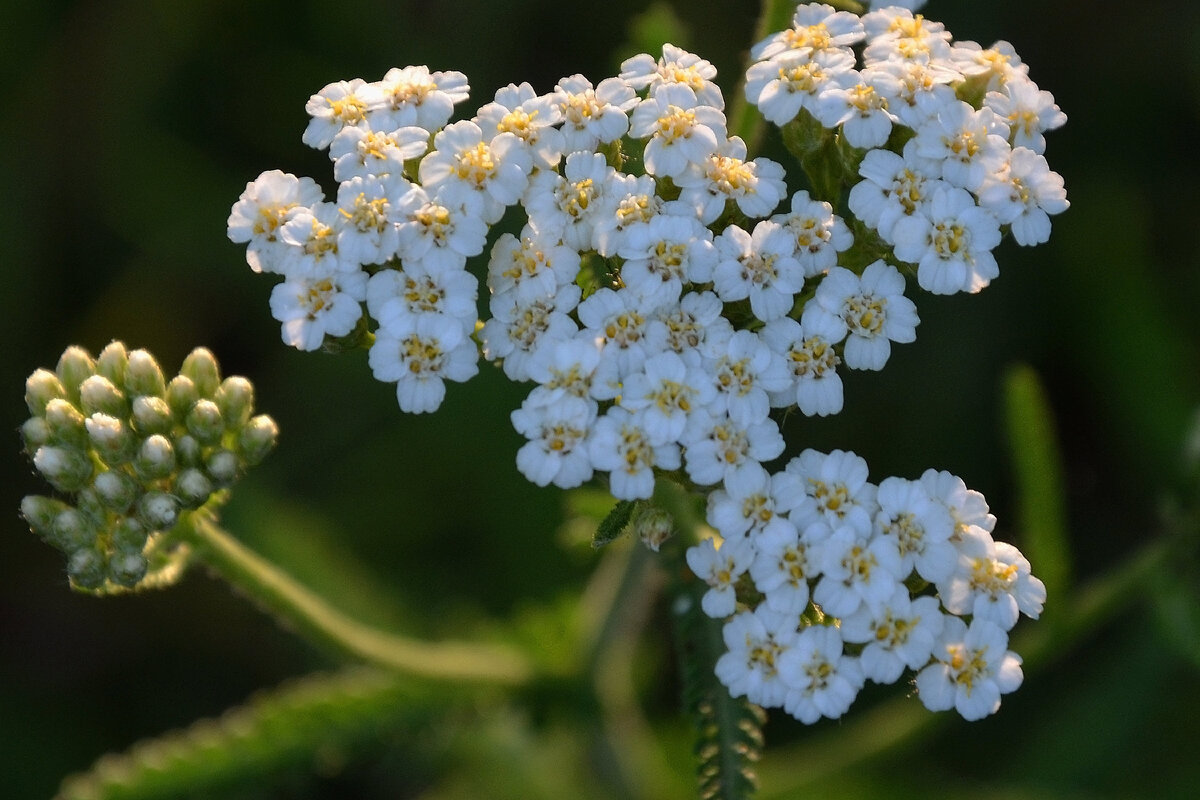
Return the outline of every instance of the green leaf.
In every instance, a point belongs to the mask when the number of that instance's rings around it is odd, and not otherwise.
[[[682,674],[685,712],[691,717],[696,734],[695,752],[697,756],[698,796],[704,800],[739,800],[753,796],[758,783],[754,765],[761,757],[763,746],[762,727],[767,718],[763,709],[740,698],[731,697],[728,689],[715,676],[715,663],[725,649],[722,633],[723,622],[706,616],[701,607],[701,596],[706,587],[697,580],[677,592],[673,608],[678,653]]]
[[[1023,545],[1037,575],[1044,581],[1051,596],[1064,597],[1070,588],[1070,554],[1066,531],[1065,494],[1062,459],[1054,422],[1044,389],[1035,371],[1027,365],[1018,365],[1009,370],[1004,382],[1008,437],[1017,487],[1020,528],[1023,534]]]
[[[635,508],[639,505],[637,501],[621,500],[617,503],[598,527],[592,541],[593,547],[598,549],[608,544],[621,536],[627,530]]]
[[[199,796],[242,783],[258,782],[280,770],[314,766],[321,754],[348,751],[377,739],[408,716],[428,721],[435,704],[446,698],[376,669],[354,667],[335,674],[310,676],[258,696],[214,720],[200,720],[186,729],[135,744],[128,751],[103,757],[86,773],[65,779],[55,800],[148,800]]]

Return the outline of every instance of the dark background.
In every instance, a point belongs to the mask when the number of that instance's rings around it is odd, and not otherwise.
[[[559,534],[564,493],[532,487],[514,469],[518,438],[507,418],[525,393],[487,365],[470,385],[453,384],[438,414],[407,418],[397,410],[392,386],[373,381],[364,354],[303,354],[283,346],[267,305],[272,280],[252,274],[225,235],[225,218],[247,181],[274,167],[332,183],[329,161],[301,144],[307,97],[334,79],[379,79],[389,67],[417,64],[466,72],[473,94],[458,116],[468,116],[503,84],[527,80],[542,92],[579,71],[595,82],[618,71],[640,3],[322,2],[7,2],[0,30],[0,199],[0,314],[7,344],[0,352],[0,420],[11,435],[0,506],[10,509],[0,535],[0,773],[6,798],[48,797],[63,775],[84,769],[103,753],[222,710],[284,679],[332,664],[199,570],[169,592],[97,600],[69,592],[60,555],[30,534],[16,513],[21,496],[44,490],[18,449],[24,377],[75,342],[96,352],[113,338],[154,351],[169,372],[196,344],[213,348],[227,374],[247,374],[283,431],[279,450],[240,486],[225,519],[234,533],[365,618],[436,637],[576,592],[596,561],[589,548]],[[978,296],[916,297],[922,320],[916,343],[896,348],[886,371],[847,377],[845,411],[834,419],[790,423],[790,446],[853,449],[869,461],[873,479],[947,468],[987,495],[1003,537],[1020,543],[1000,394],[1002,375],[1015,363],[1029,363],[1045,381],[1064,447],[1070,536],[1076,574],[1082,582],[1116,568],[1159,532],[1162,497],[1178,478],[1183,438],[1200,399],[1200,273],[1197,261],[1200,15],[1192,4],[1089,2],[934,3],[926,10],[961,39],[1008,39],[1070,119],[1050,136],[1047,158],[1066,181],[1071,206],[1042,248],[1002,247],[1000,279]],[[994,722],[945,728],[906,763],[901,781],[937,797],[965,788],[1007,797],[1190,796],[1200,778],[1194,755],[1200,736],[1197,669],[1164,635],[1149,605],[1131,605],[1096,634],[1028,678]],[[674,2],[689,36],[676,42],[715,62],[728,100],[758,11],[754,3]],[[319,779],[292,778],[278,797],[342,796]],[[380,771],[381,756],[347,770]]]

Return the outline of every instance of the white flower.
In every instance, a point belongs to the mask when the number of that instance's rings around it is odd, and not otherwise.
[[[670,350],[647,358],[641,370],[631,374],[625,379],[620,401],[622,406],[632,411],[640,411],[644,416],[646,430],[658,441],[670,442],[679,440],[691,414],[711,403],[717,392],[700,366],[690,366],[678,355]]]
[[[951,36],[942,23],[935,22],[920,15],[915,15],[907,8],[889,7],[864,14],[862,21],[869,41],[862,56],[867,63],[891,60],[926,62],[948,59],[951,53],[950,42]]]
[[[312,117],[302,137],[304,143],[316,149],[328,148],[336,135],[346,127],[366,126],[366,111],[378,97],[377,89],[361,79],[354,79],[350,81],[338,81],[327,85],[318,93],[311,96],[305,107],[306,112]]]
[[[369,115],[372,126],[379,130],[392,130],[414,124],[431,132],[442,128],[451,119],[454,105],[467,99],[469,90],[468,80],[464,74],[456,71],[432,72],[424,65],[390,69],[378,84],[381,101],[378,107],[371,110]]]
[[[1012,629],[1021,613],[1036,619],[1042,611],[1046,595],[1045,585],[1030,573],[1030,562],[1011,544],[994,541],[989,533],[973,525],[962,534],[958,543],[960,558],[957,570],[939,586],[939,593],[947,610],[956,614],[972,614],[975,619],[986,620],[1005,630]]]
[[[531,406],[555,403],[565,395],[587,398],[590,393],[592,377],[600,361],[600,344],[591,339],[579,337],[573,339],[553,341],[535,350],[528,362],[527,371],[530,378],[539,384],[530,394],[528,400]]]
[[[977,190],[988,176],[999,170],[1007,158],[1010,148],[1007,141],[1008,127],[990,108],[974,109],[968,104],[962,101],[944,106],[935,117],[921,126],[913,140],[915,151],[920,156],[942,162],[941,178],[951,184],[972,191]]]
[[[890,60],[870,63],[866,69],[876,72],[889,74],[896,79],[896,83],[878,82],[874,85],[887,102],[889,112],[895,115],[904,126],[916,130],[933,118],[945,107],[959,102],[952,85],[963,81],[963,75],[946,62],[940,61],[930,62]]]
[[[492,138],[485,138],[479,126],[468,119],[445,126],[434,138],[434,150],[422,159],[419,169],[421,184],[428,191],[437,191],[447,204],[460,204],[479,209],[484,222],[491,224],[499,220],[505,207],[517,203],[528,185],[533,158],[513,133],[502,133]]]
[[[557,99],[563,123],[562,128],[564,152],[591,151],[599,145],[619,140],[627,131],[629,126],[628,112],[640,102],[633,89],[621,78],[609,78],[602,81],[595,87],[582,75],[577,74],[563,79],[556,85]]]
[[[604,206],[604,193],[615,170],[607,164],[603,155],[586,152],[576,152],[567,157],[561,176],[551,171],[542,171],[533,177],[523,200],[532,227],[546,238],[551,240],[561,238],[565,245],[581,252],[590,248],[593,237],[593,227]]]
[[[702,598],[702,607],[706,615],[715,618],[723,618],[732,614],[736,606],[735,584],[740,576],[748,570],[754,559],[754,544],[747,538],[724,539],[718,549],[715,539],[707,538],[699,544],[689,548],[685,555],[689,567],[696,576],[711,586]]]
[[[580,257],[578,251],[543,237],[527,225],[518,238],[509,233],[502,234],[492,249],[488,267],[488,286],[495,295],[512,291],[521,302],[530,302],[542,296],[553,296],[560,288],[573,282],[578,274],[580,266]]]
[[[648,139],[643,156],[646,173],[660,178],[680,176],[691,164],[698,164],[718,149],[718,144],[727,138],[725,116],[718,108],[698,100],[695,93],[687,85],[671,83],[662,86],[635,108],[631,117],[630,134],[636,137]]]
[[[819,577],[819,547],[802,541],[796,528],[790,524],[786,526],[777,526],[758,535],[755,539],[756,556],[749,570],[756,588],[765,595],[765,606],[778,612],[799,616],[807,607],[810,596],[809,582]]]
[[[682,189],[680,201],[694,208],[702,222],[707,225],[716,221],[724,211],[728,201],[733,200],[744,214],[752,218],[762,217],[772,212],[786,194],[783,166],[764,157],[746,161],[747,151],[743,141],[737,136],[730,138],[715,151],[674,178],[675,184]]]
[[[836,529],[831,536],[820,543],[820,568],[822,575],[813,592],[813,599],[825,613],[839,617],[846,617],[865,605],[873,610],[879,609],[896,590],[904,576],[900,575],[901,561],[894,541],[881,537],[864,536],[853,528],[848,526]]]
[[[745,92],[748,101],[757,107],[765,119],[781,127],[797,117],[803,108],[815,113],[820,96],[825,90],[853,84],[854,55],[848,48],[828,48],[814,51],[802,49],[784,51],[770,60],[757,62],[749,67],[746,76]]]
[[[1061,127],[1066,121],[1066,116],[1054,102],[1053,94],[1040,89],[1029,79],[1008,80],[999,92],[988,92],[983,103],[1009,126],[1009,143],[1014,147],[1025,147],[1039,154],[1044,153],[1046,145],[1044,132]]]
[[[945,506],[950,513],[955,525],[955,533],[951,540],[959,540],[970,526],[976,526],[990,532],[995,528],[996,518],[989,513],[989,507],[982,493],[968,489],[962,479],[946,471],[928,469],[922,474],[920,481],[931,497]]]
[[[857,658],[843,655],[843,643],[837,628],[828,626],[816,626],[803,629],[790,648],[779,656],[778,662],[783,681],[789,688],[784,703],[786,711],[802,722],[810,724],[823,717],[837,718],[846,712],[864,683],[864,678]]]
[[[1010,82],[1028,81],[1028,66],[1022,62],[1012,45],[1005,41],[999,41],[986,49],[974,41],[959,41],[953,46],[951,56],[954,67],[976,85],[981,85],[986,92],[1000,91]]]
[[[247,260],[252,270],[272,272],[277,270],[278,256],[283,247],[272,247],[279,243],[280,228],[298,213],[320,203],[323,197],[320,187],[311,178],[301,178],[275,170],[262,173],[255,181],[246,184],[246,188],[232,208],[227,222],[229,239],[237,243],[248,243]]]
[[[969,627],[959,618],[951,617],[945,619],[943,631],[932,652],[934,662],[920,671],[915,680],[918,696],[926,707],[933,711],[955,709],[968,721],[979,720],[999,710],[1001,695],[1016,690],[1023,681],[1020,656],[1007,650],[1008,638],[1002,629],[985,620],[974,620]]]
[[[952,294],[962,291],[974,293],[987,286],[1000,272],[991,250],[1000,243],[999,223],[991,212],[975,205],[975,201],[967,191],[953,187],[937,187],[929,204],[918,213],[898,220],[893,230],[895,257],[918,265],[918,285],[934,294]]]
[[[399,275],[399,279],[387,279],[386,288],[394,293],[390,298],[383,298],[384,284],[380,283],[374,298],[379,307],[374,315],[380,324],[380,330],[394,332],[404,329],[405,325],[400,322],[406,318],[426,314],[440,314],[455,320],[462,328],[464,335],[469,336],[474,332],[477,315],[476,301],[478,292],[478,281],[472,274],[461,268],[449,268],[437,270],[426,270],[415,267],[407,267],[401,271],[392,273]]]
[[[782,454],[785,444],[777,424],[769,418],[750,426],[744,426],[725,416],[715,416],[702,412],[692,415],[681,442],[686,448],[686,467],[689,477],[699,485],[712,485],[722,482],[730,473],[747,465],[770,461]]]
[[[426,152],[428,145],[428,134],[424,129],[413,126],[401,128],[393,132],[374,131],[367,127],[345,127],[334,138],[330,145],[329,154],[334,163],[334,178],[339,181],[347,181],[356,177],[399,175],[403,173],[405,161],[419,157]]]
[[[290,247],[283,251],[277,266],[278,271],[289,277],[307,276],[320,278],[337,271],[351,272],[359,270],[360,264],[342,253],[338,245],[341,232],[348,222],[336,204],[323,202],[315,204],[312,208],[298,210],[279,230],[279,239]]]
[[[573,488],[591,478],[594,470],[589,456],[586,438],[596,418],[597,408],[595,401],[567,395],[552,405],[531,405],[528,401],[510,415],[514,428],[529,440],[517,453],[517,465],[522,474],[539,487],[552,483],[560,488]]]
[[[841,379],[836,370],[841,361],[833,345],[845,337],[847,327],[841,319],[826,313],[819,313],[819,308],[814,304],[806,307],[800,323],[789,317],[774,320],[761,329],[760,336],[772,350],[782,355],[785,363],[792,376],[793,384],[788,388],[770,395],[773,407],[784,407],[795,404],[803,414],[825,416],[840,412],[843,405],[843,388]]]
[[[927,488],[920,482],[890,476],[879,484],[876,497],[880,509],[874,521],[878,534],[895,540],[902,562],[900,572],[902,577],[907,577],[914,569],[924,580],[936,583],[946,580],[955,569],[959,554],[949,540],[954,533],[954,523],[948,509],[930,496]]]
[[[806,277],[818,275],[836,264],[837,254],[849,248],[853,243],[853,236],[846,224],[833,213],[832,206],[826,202],[812,199],[807,191],[801,190],[792,195],[790,212],[775,215],[770,220],[787,228],[795,238],[797,259],[803,268]]]
[[[844,360],[849,368],[881,370],[890,355],[890,342],[907,343],[915,340],[915,327],[918,321],[915,304],[904,296],[905,280],[896,268],[880,259],[868,266],[860,277],[841,267],[832,268],[817,290],[815,299],[819,307],[843,320],[847,327],[848,335],[845,341]]]
[[[745,696],[748,701],[769,708],[782,706],[788,690],[781,677],[779,669],[779,659],[794,643],[798,635],[795,615],[775,612],[762,603],[753,612],[747,611],[738,614],[728,621],[723,628],[723,638],[728,651],[718,658],[715,668],[716,677],[727,687],[733,697]]]
[[[859,16],[845,11],[835,11],[830,5],[810,3],[798,5],[793,15],[792,28],[772,34],[751,48],[751,57],[756,60],[770,59],[789,50],[819,50],[831,47],[846,47],[860,42],[865,35]]]
[[[790,230],[774,222],[762,220],[750,234],[736,225],[731,225],[714,240],[718,258],[712,277],[715,292],[726,302],[749,299],[751,310],[758,319],[768,321],[781,318],[791,311],[795,295],[804,288],[804,269],[795,257],[796,239]]]
[[[1069,207],[1062,177],[1050,170],[1045,158],[1023,147],[1017,147],[1012,151],[1009,161],[1003,169],[984,183],[978,194],[979,204],[994,213],[1002,224],[1009,224],[1014,238],[1021,245],[1036,245],[1048,240],[1050,233],[1049,215],[1060,213]]]
[[[325,336],[346,336],[354,329],[362,315],[361,301],[366,297],[367,275],[360,271],[353,272],[335,271],[327,275],[295,276],[274,287],[270,299],[271,314],[282,323],[282,338],[284,343],[304,351],[314,350],[321,346]]]
[[[655,482],[655,468],[666,470],[678,469],[681,463],[679,446],[672,441],[663,437],[645,411],[634,415],[620,406],[614,406],[596,421],[588,441],[588,450],[594,469],[610,472],[609,486],[613,497],[626,500],[647,499],[653,495]]]
[[[884,146],[891,132],[893,123],[900,120],[889,111],[889,97],[899,95],[900,83],[896,76],[887,71],[868,68],[859,75],[859,82],[844,88],[836,87],[823,92],[814,109],[814,115],[826,127],[833,128],[841,125],[846,142],[853,147],[865,149]]]
[[[787,464],[786,472],[800,479],[802,494],[793,496],[790,517],[804,534],[813,523],[824,523],[828,529],[850,525],[859,535],[868,536],[871,530],[871,521],[877,509],[875,501],[875,486],[867,482],[868,468],[865,460],[851,452],[835,450],[828,455],[809,448]]]
[[[529,380],[529,361],[539,348],[550,343],[573,339],[579,328],[569,315],[579,302],[581,291],[577,285],[562,286],[554,296],[542,296],[530,301],[522,301],[515,292],[493,295],[490,302],[492,318],[485,323],[479,334],[485,358],[491,361],[502,359],[505,375],[514,381]]]
[[[653,308],[679,303],[684,283],[702,283],[710,281],[717,257],[710,232],[694,216],[655,215],[648,223],[631,226],[627,231],[619,255],[626,260],[621,269],[621,278],[627,289],[642,299],[646,306]]]
[[[439,314],[423,314],[400,317],[387,329],[380,329],[368,354],[368,361],[376,378],[385,382],[397,381],[397,398],[401,410],[410,413],[432,412],[440,406],[445,394],[444,380],[465,382],[478,373],[478,350],[464,332],[461,323],[451,317]]]
[[[552,126],[561,121],[561,113],[555,95],[537,95],[531,84],[523,83],[519,85],[511,84],[498,90],[494,102],[483,105],[476,114],[475,121],[484,132],[493,136],[508,132],[515,135],[529,153],[535,167],[549,169],[558,164],[564,152],[563,135]]]
[[[889,684],[898,680],[905,667],[916,670],[927,665],[937,638],[943,632],[944,618],[936,598],[928,597],[911,598],[904,586],[898,585],[890,598],[874,610],[865,605],[841,620],[840,628],[845,642],[866,644],[859,658],[865,677],[881,684]]]
[[[467,258],[481,253],[486,242],[488,226],[480,216],[470,211],[462,204],[446,200],[439,194],[431,194],[421,187],[413,186],[394,206],[390,216],[396,223],[399,237],[398,254],[405,263],[423,262],[429,269],[463,267]]]
[[[859,173],[865,180],[856,183],[850,191],[848,205],[855,216],[876,230],[884,241],[895,245],[893,231],[898,220],[918,213],[928,201],[937,187],[949,185],[937,178],[938,168],[937,162],[917,156],[911,139],[904,147],[903,156],[884,150],[876,149],[867,153],[859,167]]]
[[[413,187],[399,174],[385,177],[355,178],[340,184],[337,205],[346,222],[338,233],[337,246],[340,254],[348,261],[359,264],[383,264],[396,254],[399,246],[399,230],[391,218],[392,206]]]
[[[711,492],[708,497],[706,520],[726,538],[748,535],[754,539],[775,528],[793,529],[792,525],[782,514],[787,510],[788,504],[801,488],[796,476],[783,472],[772,475],[758,465],[748,464],[743,468],[726,475],[725,489]]]
[[[780,355],[776,353],[752,331],[741,330],[734,333],[720,355],[705,365],[717,390],[717,402],[712,408],[714,413],[728,412],[729,416],[740,424],[748,427],[768,418],[770,406],[769,393],[782,391],[790,385],[790,376]]]
[[[640,223],[646,223],[663,211],[665,203],[656,193],[655,179],[650,175],[633,176],[613,171],[608,178],[608,185],[601,194],[601,202],[594,218],[592,246],[600,255],[607,257],[615,255],[625,242],[624,231]]]
[[[578,305],[578,317],[590,335],[603,342],[600,371],[610,372],[611,381],[593,381],[593,396],[599,399],[612,399],[620,394],[620,381],[625,377],[641,370],[647,358],[665,349],[666,328],[663,322],[652,315],[652,310],[634,293],[625,289],[617,291],[605,288],[597,291]]]
[[[666,86],[683,85],[692,91],[700,103],[719,110],[725,108],[719,86],[715,83],[716,69],[710,62],[671,44],[664,44],[662,58],[656,60],[648,54],[639,54],[622,63],[619,77],[636,91],[649,87],[651,97]]]

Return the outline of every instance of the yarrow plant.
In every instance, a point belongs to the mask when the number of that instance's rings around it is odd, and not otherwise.
[[[743,83],[744,99],[775,127],[799,170],[749,152],[751,143],[732,133],[712,63],[672,45],[627,59],[615,77],[566,76],[544,94],[527,83],[505,85],[469,119],[451,120],[470,90],[464,74],[409,65],[379,79],[332,82],[309,99],[304,143],[328,152],[338,189],[328,199],[316,181],[272,169],[248,184],[229,215],[228,236],[245,247],[250,269],[279,276],[268,303],[286,344],[305,351],[364,347],[375,378],[394,385],[402,412],[435,412],[451,384],[476,376],[481,358],[531,389],[510,422],[524,439],[515,466],[531,483],[568,489],[599,480],[618,502],[619,525],[636,502],[644,541],[657,551],[671,527],[653,514],[657,486],[668,480],[703,499],[708,534],[691,537],[677,553],[693,574],[697,612],[722,622],[725,648],[712,671],[732,696],[809,722],[843,716],[867,681],[892,684],[907,674],[924,706],[976,720],[991,715],[1022,681],[1021,658],[1007,644],[1019,616],[1039,617],[1047,592],[1017,548],[992,538],[996,521],[983,497],[947,471],[870,482],[867,462],[853,452],[805,450],[778,466],[787,448],[780,422],[791,411],[818,418],[842,412],[844,370],[882,370],[895,346],[916,340],[918,293],[975,294],[1000,276],[994,250],[1006,236],[1024,247],[1047,241],[1053,216],[1068,208],[1062,179],[1047,166],[1045,135],[1066,120],[1008,43],[955,42],[945,28],[898,4],[855,13],[816,3],[797,6],[790,26],[755,43]],[[72,580],[81,587],[137,584],[155,532],[169,526],[166,507],[197,507],[267,446],[231,446],[267,430],[211,380],[143,387],[132,354],[118,372],[77,354],[31,379],[27,447],[41,473],[119,530],[96,538],[90,515],[48,498],[27,499],[25,513],[34,529],[70,554]],[[126,547],[122,525],[139,533]],[[229,470],[211,467],[228,452]]]

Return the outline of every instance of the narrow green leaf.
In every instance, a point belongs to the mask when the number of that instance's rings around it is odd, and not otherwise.
[[[399,677],[371,668],[354,667],[335,674],[309,676],[258,696],[218,718],[201,720],[185,729],[140,742],[125,752],[102,757],[88,772],[65,779],[55,800],[147,800],[202,796],[239,784],[259,783],[283,769],[311,768],[321,753],[348,751],[376,739],[408,717],[427,719],[444,697],[425,688],[419,691]]]
[[[598,549],[608,544],[621,536],[628,527],[634,511],[638,504],[636,501],[620,500],[612,509],[604,520],[598,526],[592,543],[594,548]]]
[[[742,800],[754,796],[758,782],[754,767],[762,755],[763,745],[762,727],[767,719],[761,708],[741,698],[732,698],[728,690],[715,676],[715,663],[725,648],[722,636],[723,621],[709,618],[700,608],[704,585],[681,586],[673,606],[678,655],[682,673],[685,711],[691,717],[696,736],[698,795],[703,800]]]
[[[1016,483],[1023,545],[1037,575],[1044,581],[1051,596],[1064,597],[1070,587],[1070,554],[1066,531],[1065,493],[1061,452],[1053,419],[1044,389],[1035,371],[1026,364],[1012,367],[1005,378],[1004,388],[1008,437]]]

